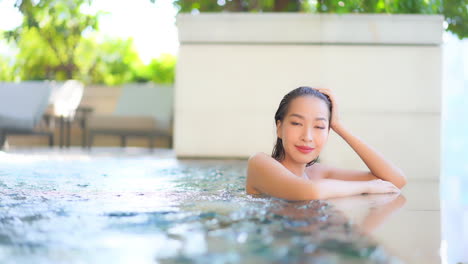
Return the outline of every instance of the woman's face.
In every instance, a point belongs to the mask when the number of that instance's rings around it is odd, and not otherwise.
[[[277,127],[277,134],[282,140],[285,151],[285,158],[284,162],[289,162],[306,164],[318,157],[328,138],[329,132],[328,126],[330,113],[326,104],[322,99],[307,95],[298,97],[292,100],[289,105],[288,110],[282,122],[278,120]]]

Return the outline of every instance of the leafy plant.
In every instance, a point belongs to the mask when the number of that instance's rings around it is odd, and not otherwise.
[[[317,0],[313,1],[303,0],[256,0],[252,1],[246,0],[175,0],[174,4],[179,10],[179,12],[303,12],[326,13],[336,13],[340,14],[351,13],[377,13],[400,14],[440,14],[444,16],[447,27],[447,30],[455,34],[460,38],[468,37],[468,0]],[[153,2],[158,0],[149,0]]]
[[[22,24],[18,27],[4,34],[9,39],[14,39],[19,45],[20,51],[19,58],[21,67],[25,67],[24,71],[32,70],[31,74],[31,78],[66,79],[76,78],[79,71],[76,61],[77,55],[76,51],[83,38],[84,33],[96,30],[98,26],[98,20],[99,14],[86,14],[80,11],[85,4],[90,4],[92,0],[17,0],[15,6],[24,15]],[[38,64],[42,65],[44,69],[39,69]]]

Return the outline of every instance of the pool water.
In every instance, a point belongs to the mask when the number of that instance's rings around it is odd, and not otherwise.
[[[291,202],[265,197],[254,197],[244,194],[246,160],[179,160],[169,155],[105,155],[97,156],[85,153],[52,155],[46,154],[26,155],[0,152],[0,263],[221,263],[400,263],[401,259],[391,254],[358,224],[328,201]]]

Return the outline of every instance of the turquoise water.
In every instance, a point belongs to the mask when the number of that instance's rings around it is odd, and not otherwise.
[[[371,237],[363,234],[359,227],[328,203],[323,201],[316,201],[295,203],[263,197],[252,197],[245,194],[244,187],[246,162],[236,160],[212,161],[167,159],[148,156],[93,157],[85,155],[63,155],[59,156],[6,154],[0,153],[0,263],[284,263],[288,262],[337,263],[399,263],[398,259],[392,256]]]

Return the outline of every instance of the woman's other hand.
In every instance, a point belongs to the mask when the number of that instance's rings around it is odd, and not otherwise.
[[[368,186],[366,194],[367,193],[399,193],[400,189],[395,186],[395,185],[388,181],[386,181],[379,179],[375,179],[377,180],[372,180],[367,182]]]

